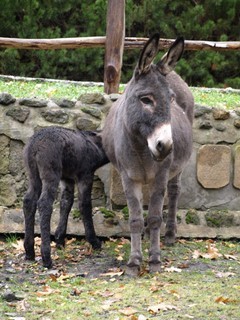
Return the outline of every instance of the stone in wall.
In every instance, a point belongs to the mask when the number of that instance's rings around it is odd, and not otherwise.
[[[7,116],[11,116],[14,119],[22,123],[24,123],[28,117],[30,113],[30,112],[29,108],[25,107],[21,107],[19,106],[17,107],[16,107],[9,109],[6,113]]]
[[[58,124],[66,124],[69,120],[69,116],[66,112],[62,110],[57,109],[55,110],[45,110],[41,112],[41,114],[44,118],[46,121]]]
[[[233,183],[234,187],[240,189],[240,145],[236,145],[235,147],[234,158],[234,178]]]
[[[112,203],[113,207],[123,207],[127,205],[126,198],[124,193],[122,184],[120,176],[117,170],[112,166],[111,177],[110,196]],[[148,205],[149,201],[149,196],[148,185],[144,185],[143,188],[143,205]]]
[[[230,175],[231,153],[231,148],[227,146],[221,145],[205,145],[200,147],[198,151],[197,164],[197,178],[199,182],[204,188],[211,189],[215,189],[223,187],[230,183]]]
[[[0,93],[0,104],[5,105],[3,106],[7,106],[15,102],[17,100],[10,94],[5,92],[1,92],[3,93]]]
[[[9,146],[10,140],[7,136],[3,135],[0,135],[0,171],[0,175],[7,174],[9,170]]]
[[[15,203],[17,199],[16,189],[15,185],[15,181],[13,177],[9,174],[5,175],[0,178],[0,204],[3,206],[13,206]]]

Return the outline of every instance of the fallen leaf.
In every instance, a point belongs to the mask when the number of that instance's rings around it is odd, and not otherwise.
[[[195,259],[202,258],[214,260],[222,256],[222,254],[218,252],[218,250],[215,245],[214,243],[208,242],[207,252],[205,253],[203,253],[198,250],[194,250],[192,257]]]
[[[165,268],[165,271],[170,272],[175,272],[179,273],[183,271],[179,268],[177,268],[173,266],[172,266],[168,268]]]
[[[138,312],[137,310],[131,307],[129,307],[119,310],[120,313],[127,316],[130,316]]]
[[[118,268],[112,268],[114,269],[109,269],[109,272],[101,274],[99,275],[102,276],[108,276],[112,277],[117,276],[121,276],[124,272],[124,271]]]
[[[16,240],[18,241],[12,243],[12,246],[16,249],[20,251],[24,251],[24,248],[23,241],[21,238],[20,240]]]
[[[57,276],[57,282],[62,283],[63,283],[65,280],[70,279],[76,276],[76,274],[69,274],[71,273],[67,274],[63,273],[65,274],[61,274],[58,278]]]
[[[52,294],[61,292],[59,290],[53,289],[50,287],[46,285],[47,286],[44,286],[42,291],[40,291],[36,292],[36,293],[38,297],[51,295]]]
[[[227,254],[224,254],[223,257],[228,260],[233,260],[237,261],[238,259],[236,256]]]
[[[116,259],[119,261],[123,261],[124,259],[120,254]]]
[[[70,238],[72,239],[67,239],[65,244],[67,245],[65,246],[68,246],[73,243],[76,242],[76,238]]]
[[[29,303],[27,303],[27,302],[25,299],[17,303],[16,308],[17,312],[26,312],[30,307]]]
[[[217,274],[216,272],[216,277],[219,278],[226,278],[230,277],[235,276],[235,273],[229,272],[218,272]]]
[[[225,304],[230,303],[234,303],[238,301],[228,298],[224,297],[220,296],[222,297],[218,297],[215,301],[215,302]]]
[[[160,304],[148,307],[147,311],[149,311],[151,313],[156,314],[160,312],[160,311],[175,310],[179,311],[180,309],[175,306],[170,304],[160,303]]]

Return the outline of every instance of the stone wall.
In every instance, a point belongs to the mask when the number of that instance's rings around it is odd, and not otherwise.
[[[182,236],[206,236],[210,234],[217,236],[222,233],[235,237],[240,236],[239,228],[240,222],[239,214],[240,202],[239,192],[240,186],[240,110],[228,111],[196,105],[193,129],[194,145],[192,156],[183,174],[182,181],[182,190],[179,205],[179,216],[181,216],[179,227],[180,235],[182,229]],[[113,101],[117,99],[119,95],[107,95],[96,93],[84,94],[75,101],[64,99],[51,100],[39,99],[17,99],[6,93],[0,93],[0,232],[23,232],[22,198],[27,188],[27,181],[22,156],[23,147],[33,133],[43,127],[57,125],[73,128],[92,130],[99,129],[103,127],[105,117]],[[118,174],[111,166],[107,165],[96,172],[92,197],[94,206],[113,209],[121,209],[127,205]],[[99,223],[108,227],[108,231],[103,228],[98,233],[102,235],[124,235],[129,231],[125,220],[118,217],[113,217],[101,220],[100,210],[96,216],[98,223],[97,229],[101,228]],[[82,225],[77,231],[74,222],[69,226],[69,233],[83,234]],[[197,216],[194,224],[189,217],[189,210]],[[209,216],[213,215],[212,219],[216,222],[214,227],[208,224]],[[145,196],[145,202],[147,202],[147,185],[144,190]],[[77,211],[77,204],[75,200],[73,212]],[[56,216],[57,214],[58,202],[56,202]],[[224,229],[216,231],[215,227]],[[226,217],[226,225],[222,216]],[[220,211],[221,219],[217,216]],[[219,226],[218,219],[222,221]],[[233,227],[232,234],[229,230]]]

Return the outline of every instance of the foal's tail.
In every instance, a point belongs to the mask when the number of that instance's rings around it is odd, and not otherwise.
[[[42,187],[42,183],[40,177],[39,171],[38,164],[36,160],[36,154],[34,154],[34,152],[30,143],[28,143],[25,147],[23,152],[24,162],[28,177],[29,181],[29,189],[32,189],[36,195],[40,196]]]

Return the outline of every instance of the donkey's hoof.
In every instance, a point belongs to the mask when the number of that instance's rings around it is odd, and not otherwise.
[[[167,246],[173,246],[175,244],[176,238],[175,233],[171,231],[167,231],[165,235],[164,244]]]
[[[157,263],[149,263],[149,273],[158,273],[162,271],[162,267],[161,262]]]
[[[126,275],[130,277],[137,277],[139,275],[140,271],[140,266],[131,266],[127,265],[125,272]]]

